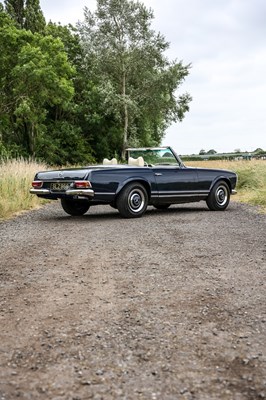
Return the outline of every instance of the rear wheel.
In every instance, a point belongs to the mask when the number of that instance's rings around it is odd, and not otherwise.
[[[228,185],[225,181],[218,181],[213,187],[206,201],[207,204],[210,210],[215,211],[222,211],[226,209],[229,203],[230,199],[230,191]]]
[[[84,214],[89,210],[90,206],[87,200],[80,200],[68,199],[62,198],[61,200],[61,204],[64,211],[68,214],[74,216],[80,216]]]
[[[125,218],[137,218],[142,216],[146,210],[148,203],[148,195],[146,190],[142,184],[138,183],[131,183],[126,186],[121,192],[118,197],[116,204],[120,214]]]

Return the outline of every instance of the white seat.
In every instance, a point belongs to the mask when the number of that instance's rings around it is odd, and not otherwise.
[[[132,157],[129,157],[128,162],[129,165],[141,166],[142,168],[144,165],[144,160],[142,156],[141,156],[137,158],[136,159]]]
[[[113,158],[110,160],[106,158],[103,159],[103,164],[106,165],[116,165],[117,163],[117,159],[115,158]]]

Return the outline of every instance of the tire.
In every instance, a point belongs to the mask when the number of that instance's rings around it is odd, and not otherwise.
[[[168,208],[172,205],[170,204],[162,204],[158,205],[154,205],[154,208],[161,210],[169,209]]]
[[[138,183],[132,183],[123,188],[117,199],[116,205],[121,216],[125,218],[137,218],[142,216],[146,210],[148,203],[148,195],[146,190],[142,184]]]
[[[224,181],[218,181],[213,187],[206,201],[208,208],[213,211],[224,211],[227,207],[229,203],[230,199],[230,190],[227,183]]]
[[[61,200],[61,204],[64,211],[68,214],[72,216],[79,216],[83,215],[89,210],[90,206],[88,202],[83,200],[73,200],[62,198]]]

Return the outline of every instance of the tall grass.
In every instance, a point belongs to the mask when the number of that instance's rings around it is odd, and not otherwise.
[[[226,160],[216,161],[211,160],[209,161],[191,161],[186,163],[186,165],[191,166],[196,166],[206,168],[211,168],[228,169],[233,171],[238,174],[238,181],[237,186],[238,194],[232,199],[239,201],[261,206],[262,210],[266,212],[266,160],[255,160],[233,161],[224,161]]]
[[[0,219],[7,218],[23,210],[26,210],[37,207],[43,202],[36,196],[29,193],[32,181],[36,172],[38,171],[47,169],[45,165],[39,164],[36,161],[20,159],[18,160],[8,160],[0,162]]]

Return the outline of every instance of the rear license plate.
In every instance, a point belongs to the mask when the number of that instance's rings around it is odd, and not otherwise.
[[[68,189],[69,187],[69,183],[61,182],[54,182],[50,184],[50,189],[56,191],[64,191]]]

